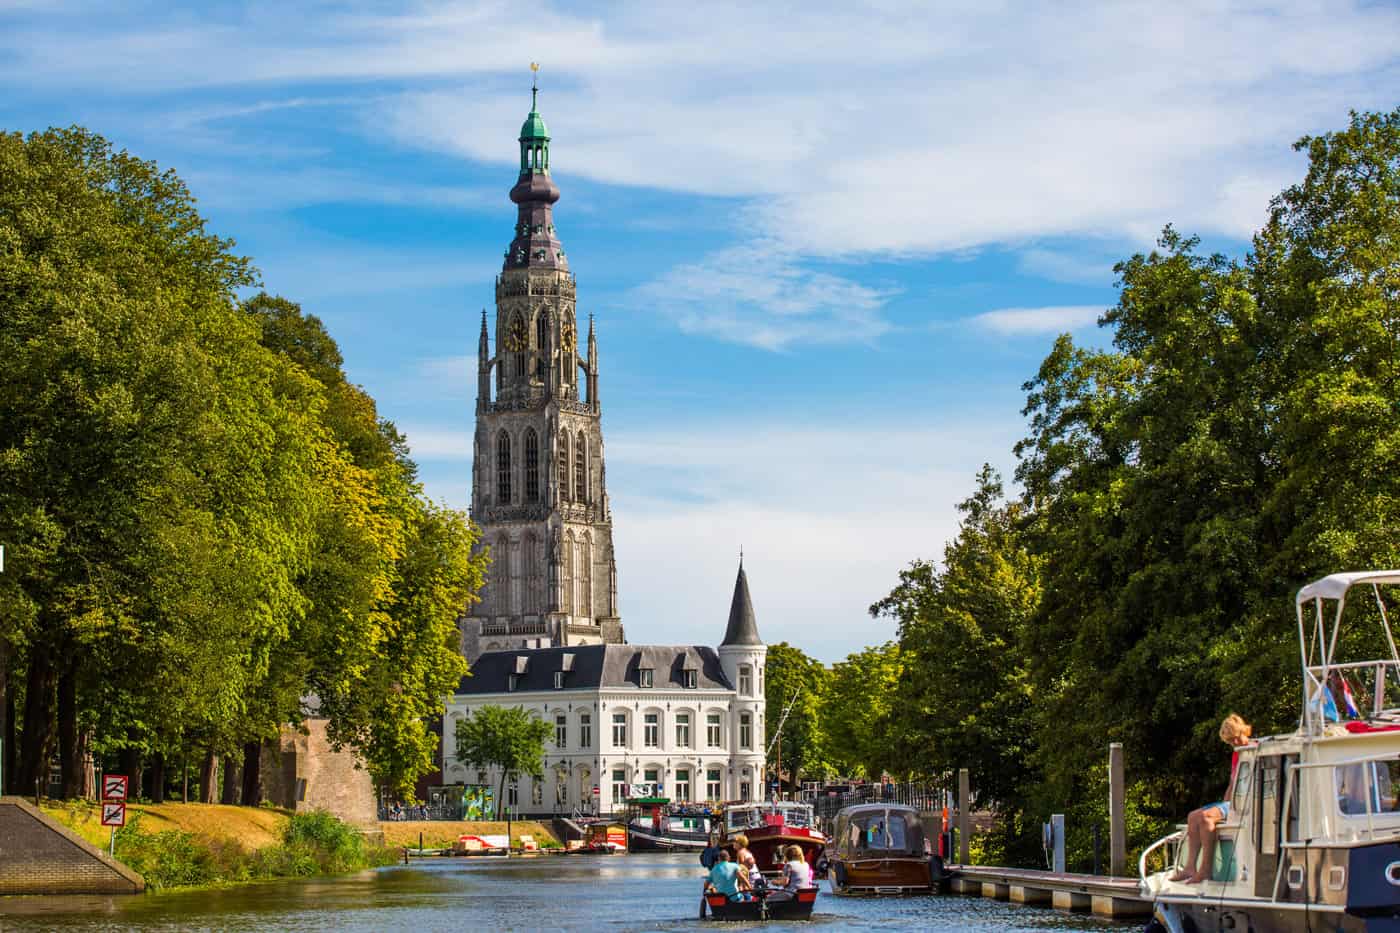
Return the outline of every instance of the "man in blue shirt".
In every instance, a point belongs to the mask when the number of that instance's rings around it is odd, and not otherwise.
[[[740,887],[746,891],[749,887],[747,872],[741,871],[739,866],[732,861],[730,853],[726,850],[721,850],[718,854],[718,859],[710,871],[708,880],[715,890],[733,901],[741,899]]]

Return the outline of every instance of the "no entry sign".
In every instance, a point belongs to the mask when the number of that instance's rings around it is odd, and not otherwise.
[[[102,774],[102,800],[125,800],[128,795],[128,776],[124,774]]]
[[[124,826],[125,820],[126,806],[124,802],[104,802],[102,804],[102,816],[101,825],[105,826],[118,827]]]

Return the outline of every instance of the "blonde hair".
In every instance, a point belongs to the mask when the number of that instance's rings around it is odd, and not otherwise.
[[[739,848],[747,848],[749,844],[749,840],[745,834],[739,833],[741,834],[736,834],[733,840],[735,846]]]
[[[1253,728],[1238,714],[1231,712],[1223,721],[1220,727],[1219,734],[1221,740],[1230,744],[1235,737],[1249,735]]]
[[[803,854],[801,848],[794,844],[788,846],[785,851],[785,854],[789,860],[794,860],[799,861],[803,860]]]

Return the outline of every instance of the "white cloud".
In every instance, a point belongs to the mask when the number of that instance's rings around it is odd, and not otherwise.
[[[1033,308],[1007,308],[988,311],[972,316],[969,320],[977,326],[1002,336],[1018,336],[1055,334],[1093,326],[1106,309],[1097,305],[1083,306],[1053,306]]]
[[[811,269],[772,242],[753,241],[712,253],[696,263],[678,266],[634,290],[633,302],[672,317],[683,331],[778,351],[794,344],[872,340],[890,329],[879,311],[892,294],[833,274]]]
[[[468,430],[426,426],[397,424],[398,429],[406,438],[411,454],[415,461],[427,461],[470,462],[473,455],[473,434]],[[468,503],[460,501],[453,503],[458,507],[465,508]],[[445,498],[447,491],[439,491],[438,496]]]

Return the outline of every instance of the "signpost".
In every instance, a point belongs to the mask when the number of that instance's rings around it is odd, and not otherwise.
[[[124,774],[111,774],[103,773],[101,782],[102,810],[101,825],[112,827],[109,845],[109,855],[114,857],[116,828],[125,825],[126,813],[126,799],[128,795],[128,776]]]

